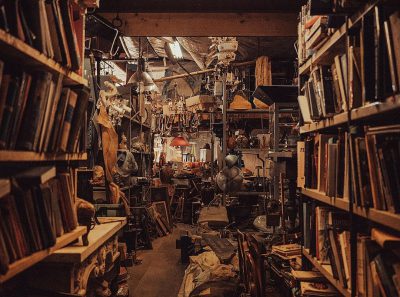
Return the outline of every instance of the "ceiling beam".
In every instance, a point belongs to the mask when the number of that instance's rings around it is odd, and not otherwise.
[[[102,0],[98,12],[112,12],[116,13],[129,12],[127,13],[149,12],[153,13],[160,12],[226,12],[224,13],[233,12],[239,13],[244,12],[299,12],[301,7],[306,1],[304,0],[250,0],[166,0],[151,0],[143,1],[121,0]]]
[[[217,36],[297,36],[297,13],[124,13],[118,13],[123,22],[123,26],[119,29],[127,36],[178,36],[182,37]],[[99,14],[110,21],[115,17],[115,13],[103,13]]]

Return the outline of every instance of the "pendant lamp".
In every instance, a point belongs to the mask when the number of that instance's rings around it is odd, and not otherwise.
[[[189,143],[183,136],[179,135],[177,136],[171,141],[170,146],[175,147],[183,147],[191,145]]]
[[[144,67],[145,62],[143,58],[139,58],[138,61],[137,71],[131,76],[128,82],[128,85],[137,86],[138,86],[140,82],[142,82],[144,87],[144,91],[151,91],[155,88],[155,84],[153,80],[149,74],[145,71],[145,65]]]

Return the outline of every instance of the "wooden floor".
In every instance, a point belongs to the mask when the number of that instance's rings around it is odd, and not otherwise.
[[[176,248],[176,241],[184,230],[179,227],[174,228],[173,234],[156,239],[153,243],[153,250],[138,251],[138,258],[142,259],[142,264],[129,268],[130,278],[128,281],[131,297],[176,297],[178,293],[180,286],[184,276],[185,266],[180,263],[180,250]]]

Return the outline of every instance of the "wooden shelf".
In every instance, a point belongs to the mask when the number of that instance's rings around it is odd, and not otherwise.
[[[329,65],[333,64],[334,57],[339,54],[343,54],[345,49],[346,24],[344,24],[331,35],[327,39],[315,52],[312,56],[299,67],[299,75],[304,75],[309,73],[312,66],[318,64],[322,64]],[[349,20],[349,30],[357,23],[377,4],[380,0],[376,0],[372,2],[364,5],[366,6],[362,10]]]
[[[344,296],[349,297],[351,296],[351,292],[340,284],[339,280],[337,280],[333,277],[331,265],[324,265],[320,263],[317,259],[311,256],[308,250],[303,248],[303,254],[312,264],[317,270],[321,272],[321,273],[338,291]]]
[[[87,153],[39,153],[31,151],[16,151],[0,150],[0,162],[22,162],[27,161],[31,162],[44,161],[76,161],[87,160]]]
[[[249,114],[247,113],[254,114],[269,114],[269,110],[267,109],[247,109],[239,110],[231,109],[227,109],[227,114]]]
[[[65,234],[57,238],[56,244],[52,247],[45,250],[39,251],[29,256],[19,260],[11,264],[10,264],[8,272],[4,275],[0,275],[0,284],[10,279],[28,268],[41,261],[61,248],[66,246],[76,240],[86,232],[86,227],[79,226],[73,231]]]
[[[400,231],[400,214],[397,214],[386,211],[374,209],[375,208],[366,209],[362,207],[354,206],[353,211],[356,215],[363,217],[369,220],[391,228],[395,230]]]
[[[115,234],[126,225],[126,217],[104,217],[99,219],[101,224],[95,226],[93,230],[91,230],[88,236],[89,245],[85,246],[80,242],[70,246],[60,249],[56,251],[50,256],[46,259],[46,262],[55,263],[81,263],[101,246]]]
[[[351,110],[351,121],[361,120],[369,118],[383,114],[387,112],[394,111],[400,108],[400,95],[399,94],[392,96],[388,97],[384,102],[376,102]],[[343,125],[348,122],[348,113],[346,112],[334,115],[332,118],[328,118],[321,120],[321,121],[303,125],[300,129],[300,134],[308,133],[338,126]]]
[[[400,214],[392,213],[388,211],[380,210],[373,208],[368,209],[358,206],[354,205],[353,209],[353,213],[359,216],[367,219],[374,222],[391,228],[395,230],[400,231]],[[330,197],[326,196],[325,194],[313,189],[308,189],[302,188],[301,193],[306,196],[319,201],[330,206],[346,211],[349,211],[349,207],[350,203],[342,198],[338,198]]]
[[[2,55],[2,59],[7,62],[7,58],[10,58],[14,61],[16,61],[22,65],[43,70],[46,70],[53,73],[60,73],[64,75],[66,84],[74,85],[79,84],[84,85],[88,85],[88,81],[78,74],[62,66],[58,63],[44,55],[34,48],[24,42],[1,29],[0,30],[0,51]]]
[[[326,196],[325,193],[319,192],[318,190],[312,189],[301,188],[301,193],[306,196],[319,201],[323,203],[342,210],[349,211],[349,201],[344,198],[340,198],[330,197]]]

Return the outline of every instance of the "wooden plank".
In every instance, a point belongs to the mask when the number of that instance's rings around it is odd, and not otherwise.
[[[106,218],[98,218],[102,224],[94,226],[94,229],[90,231],[88,238],[89,244],[88,246],[83,246],[81,242],[75,244],[58,250],[46,259],[46,262],[55,263],[81,263],[101,246],[121,229],[126,225],[126,217],[108,217]]]
[[[87,160],[87,153],[39,153],[31,151],[11,151],[7,150],[1,151],[0,149],[0,162],[23,162],[28,161],[32,162],[45,161],[70,161]]]
[[[61,248],[71,243],[77,239],[81,236],[86,232],[86,227],[79,226],[73,231],[65,234],[57,238],[56,244],[52,247],[48,249],[36,252],[29,256],[19,260],[11,264],[8,271],[5,275],[0,275],[0,284],[8,280],[18,274],[37,263],[41,261]]]
[[[340,284],[339,280],[337,280],[333,277],[331,265],[323,265],[315,258],[311,256],[308,249],[303,249],[303,255],[311,262],[313,266],[321,272],[321,273],[342,295],[346,297],[350,297],[351,296],[351,292]]]
[[[309,189],[301,188],[301,193],[306,196],[313,199],[317,200],[323,203],[342,210],[349,211],[349,201],[342,198],[329,197],[325,195],[326,194],[313,189]]]
[[[228,2],[224,0],[168,0],[136,1],[128,0],[102,0],[98,12],[104,12],[121,13],[122,11],[135,13],[140,12],[214,12],[288,12],[288,11],[296,13],[300,11],[301,5],[306,4],[305,0],[298,1],[288,0],[254,0],[250,1],[246,0],[231,0]]]
[[[366,209],[361,207],[355,206],[354,205],[353,211],[355,214],[365,218],[369,220],[380,224],[391,228],[395,230],[400,231],[400,214],[397,214],[386,211],[380,210],[378,210],[374,208]]]
[[[217,36],[261,36],[265,37],[270,36],[297,36],[297,13],[261,13],[257,12],[253,13],[190,13],[186,12],[176,13],[128,13],[124,12],[118,14],[124,25],[121,30],[126,36],[169,36],[192,37]],[[101,16],[110,21],[115,17],[115,13],[102,13]]]
[[[3,61],[4,59],[7,63],[6,57],[7,58],[13,59],[14,62],[22,65],[23,66],[28,66],[33,68],[37,68],[42,70],[46,70],[53,73],[60,73],[64,75],[66,84],[79,84],[86,85],[88,84],[87,80],[75,72],[69,70],[43,54],[34,48],[3,30],[0,28],[0,50]]]

